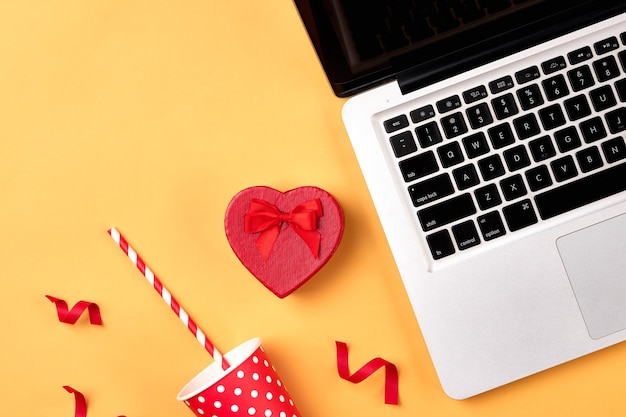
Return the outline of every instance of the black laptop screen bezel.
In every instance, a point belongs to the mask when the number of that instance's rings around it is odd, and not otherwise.
[[[327,11],[328,4],[323,0],[294,0],[297,8],[333,90],[338,97],[348,97],[382,83],[395,79],[399,79],[403,92],[407,92],[547,40],[626,10],[626,2],[622,0],[591,1],[587,0],[545,0],[513,14],[505,15],[486,24],[469,30],[456,36],[451,36],[424,47],[394,58],[381,65],[371,67],[357,73],[349,64]]]

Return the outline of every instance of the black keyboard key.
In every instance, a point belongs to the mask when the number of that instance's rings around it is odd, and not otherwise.
[[[521,89],[517,90],[517,95],[521,106],[523,110],[528,110],[541,105],[545,102],[544,101],[540,88],[537,84],[532,84]]]
[[[550,165],[555,178],[557,182],[562,182],[566,180],[570,179],[578,175],[578,172],[574,160],[571,155],[566,155],[566,156],[551,162]]]
[[[489,184],[489,185],[476,189],[474,193],[475,193],[476,200],[480,209],[485,210],[492,208],[501,204],[502,202],[499,192],[495,184]]]
[[[618,55],[619,60],[621,64],[623,70],[626,72],[626,51],[621,51]]]
[[[435,116],[435,111],[432,105],[428,105],[414,110],[409,113],[411,120],[415,123],[419,123]]]
[[[546,135],[539,138],[533,140],[529,142],[529,147],[534,160],[538,162],[548,159],[556,155],[555,149],[552,142],[550,137]]]
[[[455,239],[458,247],[461,251],[477,245],[481,242],[476,228],[473,221],[469,220],[462,223],[456,225],[452,227],[452,232]]]
[[[436,144],[442,142],[442,137],[438,126],[435,122],[431,122],[426,124],[419,126],[415,129],[416,136],[421,146],[425,148]]]
[[[493,118],[489,109],[487,103],[482,103],[467,109],[466,113],[471,126],[474,130],[486,126],[493,122]]]
[[[486,98],[488,95],[486,88],[482,85],[481,85],[466,91],[462,93],[463,97],[466,104],[470,104],[482,99]]]
[[[571,52],[567,55],[571,65],[575,65],[590,59],[593,57],[593,53],[590,47],[584,47]]]
[[[605,138],[607,135],[607,133],[601,118],[599,116],[594,118],[590,119],[583,122],[579,126],[584,139],[586,143],[590,143]]]
[[[483,132],[480,132],[464,137],[462,141],[468,157],[471,158],[475,158],[485,154],[485,153],[489,152],[489,147],[485,136]]]
[[[462,105],[460,97],[457,95],[456,95],[437,101],[436,106],[440,113],[444,113],[458,108]]]
[[[560,74],[546,80],[542,81],[542,83],[546,96],[549,101],[553,101],[563,97],[569,94],[569,90],[567,84],[563,75]]]
[[[609,56],[593,62],[593,66],[599,81],[604,82],[619,76],[620,73],[617,62],[613,56]]]
[[[461,163],[465,159],[458,142],[454,141],[440,147],[437,150],[441,164],[445,168]]]
[[[514,83],[512,77],[508,76],[500,78],[489,83],[489,87],[492,94],[497,94],[506,90],[514,87]]]
[[[541,74],[537,66],[531,66],[533,67],[526,68],[522,70],[515,73],[515,79],[519,84],[523,84],[539,78]]]
[[[565,100],[564,104],[569,120],[573,121],[589,116],[591,113],[591,109],[588,102],[586,97],[582,94]]]
[[[593,44],[596,54],[600,55],[614,50],[619,48],[619,43],[616,37],[615,36],[608,38]]]
[[[497,211],[493,211],[484,215],[479,216],[477,220],[480,230],[484,240],[487,241],[500,237],[506,234],[505,228],[501,218]]]
[[[589,93],[594,109],[598,112],[605,110],[616,105],[617,101],[615,96],[610,86],[609,85],[605,85],[601,87],[593,90]]]
[[[405,160],[399,162],[399,166],[405,181],[408,182],[413,181],[435,172],[439,169],[434,153],[431,151],[414,156]]]
[[[537,223],[538,220],[531,201],[526,199],[503,208],[503,214],[510,231],[516,231]]]
[[[541,65],[542,71],[543,69],[544,74],[548,75],[552,73],[556,72],[562,69],[566,68],[567,65],[564,56],[559,56],[552,59],[543,62]]]
[[[523,168],[530,165],[530,159],[526,150],[525,146],[521,145],[512,148],[504,151],[503,155],[507,165],[508,169],[512,172]]]
[[[621,102],[626,102],[626,79],[621,79],[615,83],[615,87],[618,93],[618,96]]]
[[[539,116],[543,126],[545,130],[550,130],[556,128],[565,124],[566,120],[560,105],[556,104],[544,108],[539,111]]]
[[[451,180],[448,174],[442,174],[412,185],[408,188],[410,196],[415,207],[427,204],[431,202],[450,195],[454,193],[454,188]]]
[[[455,169],[452,173],[456,183],[459,190],[463,190],[471,187],[477,185],[480,181],[478,174],[473,164],[469,164]]]
[[[426,237],[427,242],[429,246],[433,259],[437,260],[453,254],[455,253],[455,249],[451,238],[447,230],[442,230]]]
[[[589,66],[586,65],[569,71],[568,70],[567,74],[571,84],[573,91],[580,91],[594,85],[595,81]]]
[[[504,166],[500,157],[498,154],[493,154],[483,159],[478,162],[479,169],[484,181],[489,181],[499,177],[505,174]]]
[[[597,169],[603,166],[603,162],[599,152],[598,148],[594,146],[594,147],[587,148],[576,153],[576,158],[579,164],[581,171],[584,173]]]
[[[626,158],[626,145],[622,137],[617,137],[602,143],[602,149],[606,159],[608,163],[613,163],[625,158]]]
[[[519,111],[515,102],[514,96],[510,93],[492,100],[492,106],[498,120],[501,120],[517,114]]]
[[[507,178],[500,181],[500,186],[504,197],[506,201],[510,201],[518,198],[523,196],[527,194],[527,190],[522,177],[520,174],[518,174]]]
[[[390,137],[390,141],[395,157],[402,157],[417,151],[417,147],[410,131],[406,131],[404,132]]]
[[[404,115],[400,115],[394,118],[384,121],[384,127],[387,133],[391,133],[407,127],[409,126],[408,118]]]
[[[514,120],[513,123],[518,136],[521,139],[527,139],[540,133],[540,128],[537,119],[533,113],[529,113]]]
[[[554,133],[554,138],[557,144],[558,149],[561,153],[565,153],[581,146],[582,144],[580,137],[575,127],[571,126],[564,129],[558,131]]]
[[[609,128],[609,131],[613,134],[626,130],[626,107],[621,107],[617,109],[607,113],[605,117],[606,117],[607,124]]]
[[[525,175],[529,186],[531,191],[537,191],[547,187],[553,184],[553,182],[548,169],[546,165],[541,165],[526,171]]]
[[[447,138],[452,138],[467,133],[468,129],[463,116],[461,112],[457,112],[449,116],[447,116],[441,119],[441,123],[444,131]]]
[[[488,133],[493,149],[499,149],[505,147],[514,143],[516,139],[509,124],[508,123],[504,123],[488,129]]]
[[[603,170],[535,196],[535,201],[541,218],[545,220],[610,196],[626,190],[626,162]]]
[[[466,193],[445,201],[432,205],[417,212],[418,218],[424,231],[429,231],[461,219],[472,215],[476,213],[476,209],[470,193]]]

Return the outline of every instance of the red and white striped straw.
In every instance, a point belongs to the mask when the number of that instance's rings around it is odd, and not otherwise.
[[[221,364],[222,369],[226,370],[229,366],[228,362],[201,330],[161,282],[135,251],[128,243],[116,228],[111,228],[108,233],[128,257],[131,262],[137,267],[147,280],[180,319],[212,357],[214,361]]]

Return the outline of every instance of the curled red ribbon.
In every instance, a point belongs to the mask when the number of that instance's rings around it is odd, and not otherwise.
[[[252,199],[248,211],[244,217],[244,231],[248,233],[260,233],[255,244],[265,260],[267,260],[280,231],[282,223],[288,223],[292,230],[301,237],[316,259],[319,254],[321,237],[317,229],[317,219],[323,215],[321,201],[317,199],[310,200],[297,206],[288,213],[282,212],[272,204],[260,199]]]
[[[86,308],[89,314],[90,323],[96,325],[102,325],[102,319],[98,305],[92,302],[80,301],[73,306],[71,310],[68,311],[68,306],[65,301],[49,295],[45,295],[49,300],[55,304],[59,321],[70,324],[75,324]]]
[[[63,386],[64,389],[75,396],[75,417],[86,417],[87,413],[87,403],[84,395],[80,392],[69,386]],[[120,417],[126,417],[124,416],[117,416]]]
[[[340,377],[353,383],[358,383],[363,381],[381,367],[385,366],[385,404],[398,405],[398,389],[399,385],[398,378],[398,372],[396,366],[392,363],[380,358],[372,359],[352,375],[350,374],[348,362],[348,349],[346,343],[342,342],[336,341],[337,357],[337,368]]]
[[[63,386],[64,389],[75,396],[75,417],[86,417],[87,411],[87,407],[86,400],[83,394],[69,386]]]

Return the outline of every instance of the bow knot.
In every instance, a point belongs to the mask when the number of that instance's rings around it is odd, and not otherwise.
[[[283,223],[287,223],[295,233],[301,237],[309,248],[315,258],[318,257],[321,238],[320,234],[317,230],[317,219],[323,215],[321,203],[319,199],[310,200],[297,206],[289,212],[282,212],[275,205],[259,199],[252,199],[248,211],[244,217],[244,232],[249,233],[260,233],[255,244],[265,260],[267,260]]]

